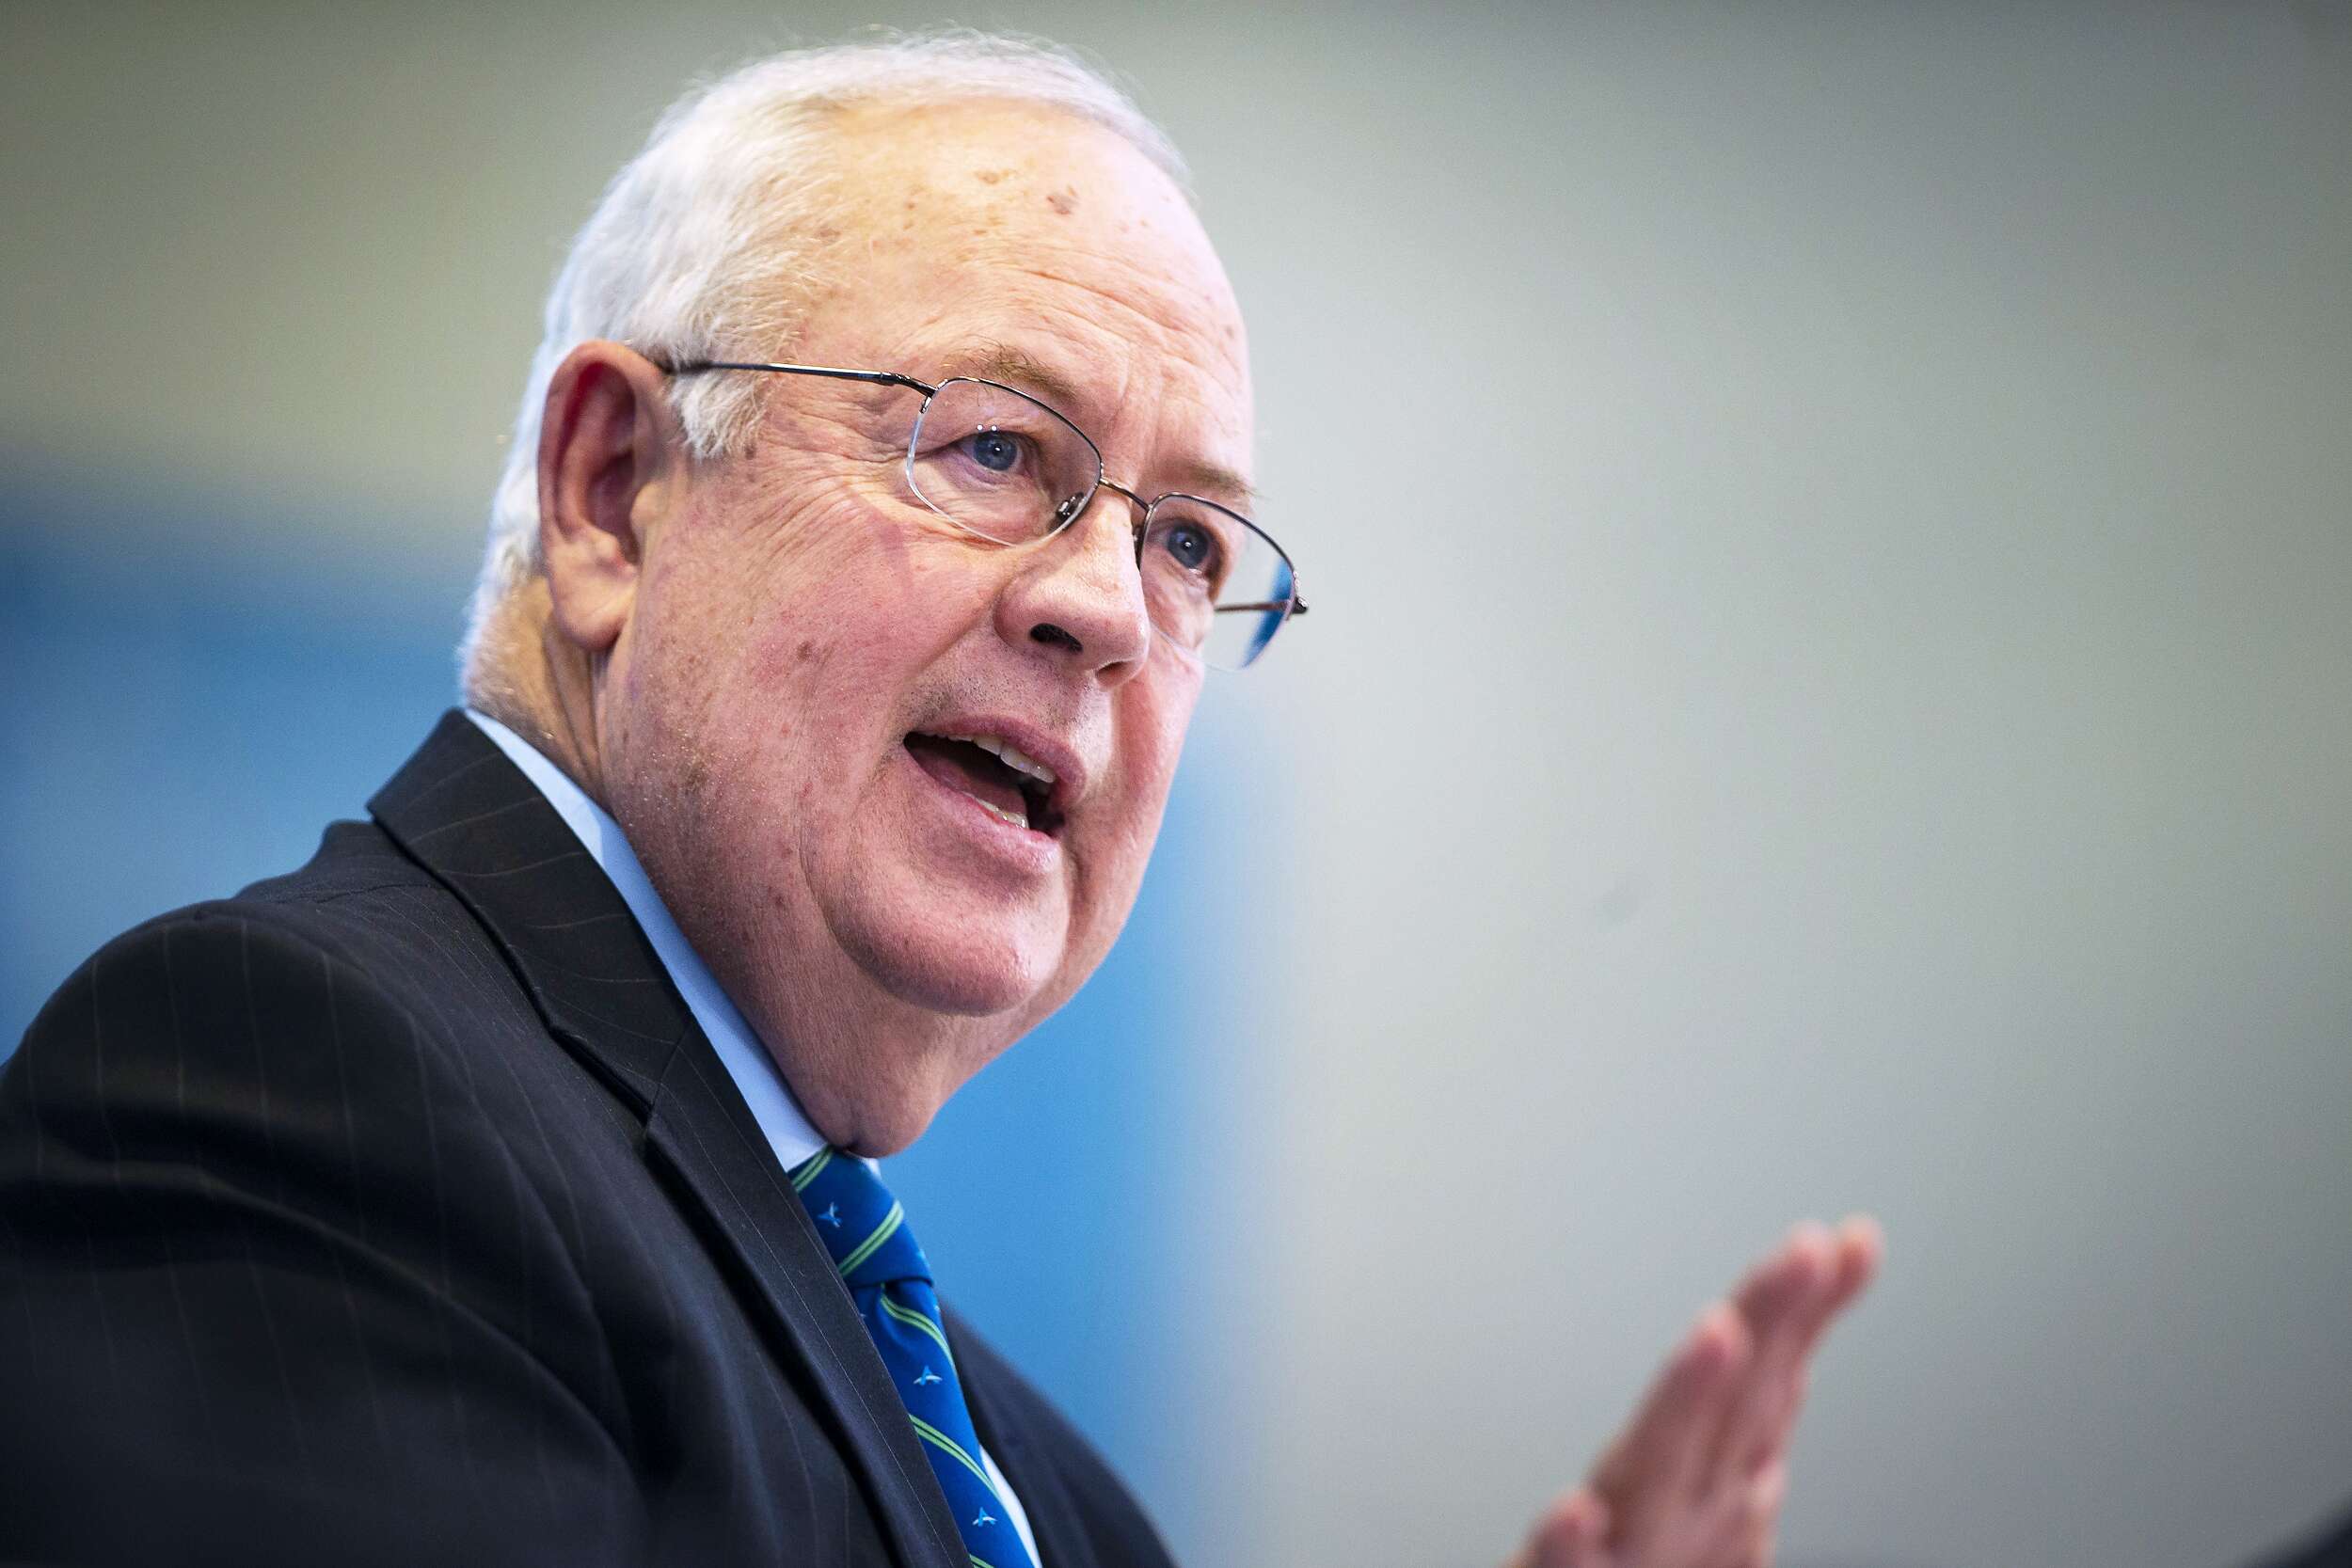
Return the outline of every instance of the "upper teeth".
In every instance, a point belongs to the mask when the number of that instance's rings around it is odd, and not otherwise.
[[[1057,776],[1049,766],[1025,754],[1011,743],[998,736],[955,735],[946,738],[972,744],[998,757],[1008,768],[1048,785],[1056,784]]]

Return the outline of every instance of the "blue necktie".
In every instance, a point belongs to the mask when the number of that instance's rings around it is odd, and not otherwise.
[[[974,1568],[1035,1568],[981,1463],[978,1443],[947,1343],[927,1259],[904,1220],[903,1210],[866,1163],[827,1147],[789,1173],[789,1177],[850,1291],[908,1411],[913,1426],[956,1518]]]

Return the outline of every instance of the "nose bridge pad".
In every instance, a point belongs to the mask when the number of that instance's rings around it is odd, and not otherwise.
[[[1086,505],[1070,515],[1057,533],[1083,526],[1096,500],[1106,492],[1126,503],[1130,514],[1131,558],[1136,567],[1139,585],[1149,504],[1128,487],[1105,478],[1099,480]],[[1082,641],[1062,626],[1043,620],[1029,627],[1030,640],[1044,645],[1076,652],[1084,650]],[[1058,510],[1064,510],[1078,499],[1074,496]]]
[[[1099,482],[1098,489],[1106,490],[1122,499],[1129,504],[1132,545],[1134,557],[1139,570],[1141,565],[1150,503],[1130,488],[1105,478]]]
[[[1126,502],[1130,512],[1129,529],[1132,559],[1140,571],[1149,504],[1128,488],[1105,478],[1097,482],[1091,496],[1088,497],[1084,507],[1073,512],[1070,509],[1079,498],[1072,497],[1055,510],[1064,519],[1053,532],[1057,536],[1076,530],[1085,523],[1087,514],[1093,511],[1098,500],[1106,493]]]

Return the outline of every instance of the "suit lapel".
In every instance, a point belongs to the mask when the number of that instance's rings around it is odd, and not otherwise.
[[[532,784],[473,723],[453,710],[368,805],[385,831],[463,902],[497,942],[552,1032],[644,1113],[690,1019],[628,909],[595,860]]]
[[[726,1262],[750,1314],[795,1353],[844,1436],[845,1458],[863,1473],[900,1560],[914,1568],[962,1568],[967,1555],[899,1401],[831,1260],[732,1079],[680,998],[617,891],[545,798],[471,721],[453,710],[369,806],[387,832],[461,900],[502,949],[552,1034],[645,1119],[648,1157]]]

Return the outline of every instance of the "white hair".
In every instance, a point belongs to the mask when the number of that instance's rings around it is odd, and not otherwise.
[[[976,100],[1011,100],[1065,111],[1118,133],[1189,191],[1181,155],[1120,87],[1063,49],[1039,41],[959,29],[774,54],[687,92],[661,116],[642,150],[615,175],[572,245],[548,296],[543,325],[491,510],[488,541],[458,656],[470,687],[486,626],[504,597],[541,569],[537,473],[541,414],[551,374],[577,344],[612,339],[668,364],[702,357],[778,357],[821,281],[819,237],[838,193],[819,143],[832,112],[874,102],[912,107]],[[704,458],[742,451],[758,421],[767,377],[704,376],[674,382],[672,396],[691,450]]]

